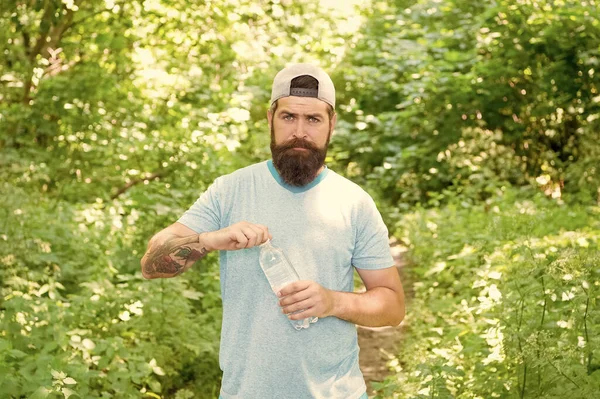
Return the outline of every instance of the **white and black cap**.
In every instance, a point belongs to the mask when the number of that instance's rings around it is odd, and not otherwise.
[[[335,109],[335,89],[332,81],[328,74],[321,68],[311,64],[303,63],[290,65],[279,72],[278,72],[273,81],[272,92],[270,102],[270,106],[279,99],[287,96],[314,97],[329,104]],[[296,78],[305,75],[311,76],[316,79],[318,83],[318,89],[291,88],[292,80]]]

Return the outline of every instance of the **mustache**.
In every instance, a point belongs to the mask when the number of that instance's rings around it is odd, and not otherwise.
[[[294,138],[286,142],[276,146],[281,151],[283,151],[294,148],[302,148],[310,150],[318,150],[318,147],[312,143],[306,140],[298,138]]]

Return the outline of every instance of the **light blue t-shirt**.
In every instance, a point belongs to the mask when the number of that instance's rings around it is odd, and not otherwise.
[[[215,231],[241,221],[266,225],[273,237],[272,244],[282,249],[303,279],[316,281],[327,289],[353,292],[353,268],[374,269],[388,268],[394,264],[388,244],[388,231],[371,197],[356,184],[326,168],[309,185],[299,188],[285,184],[270,161],[264,161],[218,178],[178,221],[197,232]],[[358,362],[359,349],[355,324],[333,317],[321,318],[307,329],[295,330],[278,305],[278,299],[271,289],[259,263],[259,247],[220,253],[220,274],[223,315],[220,349],[220,366],[223,372],[221,398],[262,399],[286,398],[303,399],[356,399],[365,394],[366,386]]]

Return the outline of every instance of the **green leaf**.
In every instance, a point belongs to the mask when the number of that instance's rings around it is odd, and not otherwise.
[[[161,367],[157,366],[153,366],[152,369],[154,373],[160,376],[164,376],[165,374],[164,370]]]
[[[63,387],[61,390],[65,398],[66,399],[68,399],[70,396],[75,395],[79,396],[76,392],[66,387]]]
[[[33,392],[33,394],[28,398],[31,399],[42,399],[47,398],[52,391],[52,390],[49,389],[43,386],[40,386],[37,390]]]
[[[14,358],[22,358],[27,356],[27,354],[21,351],[16,349],[13,349],[9,351],[9,355]]]
[[[162,388],[162,386],[160,382],[155,380],[150,380],[148,383],[150,388],[155,392],[161,392]]]
[[[182,294],[184,296],[183,297],[194,300],[197,300],[203,297],[204,295],[204,293],[198,291],[192,290],[184,290]]]
[[[68,375],[61,371],[51,370],[51,373],[54,379],[63,381],[67,376]]]

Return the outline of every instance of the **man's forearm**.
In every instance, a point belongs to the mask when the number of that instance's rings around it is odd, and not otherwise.
[[[141,260],[142,272],[144,277],[149,279],[158,278],[167,278],[176,276],[188,269],[198,260],[204,257],[208,252],[206,245],[203,245],[202,235],[194,235],[183,237],[172,235],[165,237],[153,237],[149,244],[148,250]]]
[[[403,319],[405,314],[405,310],[403,294],[386,287],[377,287],[362,293],[358,293],[333,291],[334,308],[331,315],[358,325],[371,327],[388,326],[397,326]]]

